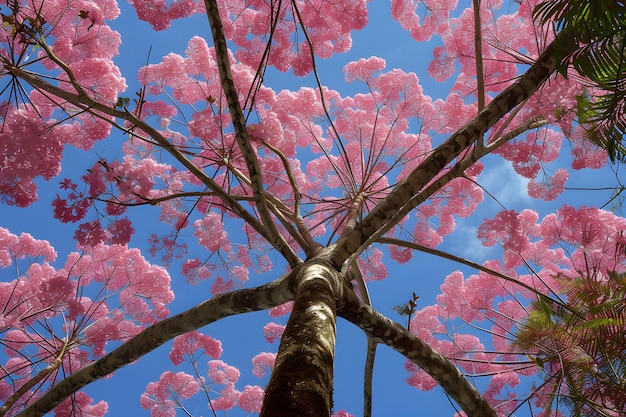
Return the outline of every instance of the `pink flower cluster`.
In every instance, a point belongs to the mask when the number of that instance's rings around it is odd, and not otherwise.
[[[125,341],[139,333],[147,326],[165,318],[169,313],[167,306],[174,298],[170,285],[170,278],[165,269],[148,263],[137,250],[120,245],[97,245],[68,255],[63,267],[57,268],[52,265],[58,255],[48,242],[35,239],[27,233],[17,236],[0,227],[0,267],[6,276],[12,269],[20,273],[14,280],[6,279],[0,282],[0,303],[3,307],[0,317],[5,359],[0,380],[0,401],[5,400],[16,390],[30,381],[44,364],[59,362],[54,374],[68,374],[105,355],[112,344]],[[91,399],[83,392],[60,404],[57,415],[74,415],[69,412],[79,403],[85,416],[102,416],[108,408],[103,401],[91,406]],[[36,398],[39,394],[31,391],[24,398]],[[47,381],[37,389],[40,394],[48,385]],[[50,326],[56,321],[62,321],[63,327]],[[14,405],[16,410],[25,405],[19,402]]]

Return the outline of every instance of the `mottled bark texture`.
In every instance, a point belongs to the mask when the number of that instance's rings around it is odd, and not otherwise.
[[[496,413],[486,400],[462,374],[454,364],[400,325],[387,318],[359,300],[352,290],[346,286],[343,297],[338,306],[338,315],[353,323],[365,331],[367,335],[379,342],[387,345],[397,351],[420,367],[438,382],[445,391],[462,409],[470,417],[496,417]]]
[[[298,288],[292,312],[282,337],[273,372],[267,387],[261,417],[317,417],[330,416],[332,406],[333,384],[333,369],[336,335],[336,303],[342,286],[339,273],[324,262],[310,261],[305,264],[298,276]]]

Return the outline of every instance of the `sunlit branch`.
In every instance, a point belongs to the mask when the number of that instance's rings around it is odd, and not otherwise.
[[[290,209],[280,200],[263,189],[263,192],[269,204],[267,206],[269,210],[273,213],[287,231],[291,237],[293,237],[308,255],[310,251],[310,247],[304,238],[300,235],[299,230],[293,226],[291,219],[286,219],[285,214],[290,215],[292,214]],[[227,163],[228,169],[241,181],[248,186],[251,186],[251,180],[243,173],[229,163]],[[251,201],[255,201],[257,197],[250,197]]]
[[[54,360],[34,376],[11,395],[0,408],[0,417],[4,416],[11,408],[15,403],[19,399],[32,388],[39,383],[47,378],[56,370],[60,367],[63,362],[63,359],[68,347],[66,342],[57,352],[56,351]]]
[[[483,61],[482,38],[482,29],[480,13],[480,6],[481,0],[473,0],[474,20],[474,36],[475,56],[477,91],[477,98],[478,112],[482,111],[485,105],[485,93],[484,78]],[[478,138],[476,145],[478,149],[484,146],[484,134]]]
[[[456,401],[469,417],[496,417],[496,413],[474,386],[462,375],[454,364],[404,328],[363,303],[350,288],[346,288],[337,310],[337,314],[359,327],[376,340],[387,345],[397,351],[420,367],[441,385],[448,395]]]
[[[405,247],[414,250],[431,254],[446,259],[462,264],[512,283],[519,286],[550,302],[555,303],[571,312],[575,312],[563,302],[560,298],[554,299],[542,293],[531,286],[495,270],[484,266],[470,260],[456,256],[447,252],[424,246],[416,243],[394,238],[382,237],[378,239],[378,243],[391,244],[397,246]],[[558,296],[555,292],[550,289],[552,293]]]
[[[349,207],[345,217],[346,223],[344,229],[342,232],[341,237],[345,236],[353,231],[357,223],[357,219],[361,213],[361,210],[364,203],[365,198],[364,193],[360,192],[353,198],[352,202]]]
[[[543,84],[555,71],[559,55],[562,51],[556,49],[557,42],[553,41],[540,56],[527,72],[520,76],[517,81],[494,98],[477,116],[438,147],[391,192],[377,206],[349,235],[341,239],[335,244],[332,262],[338,268],[351,257],[359,253],[374,241],[373,237],[381,236],[390,229],[409,212],[424,200],[414,198],[431,181],[455,158],[475,144],[476,140],[510,111],[540,88]],[[475,154],[458,163],[469,161],[470,166],[483,155]],[[464,169],[456,169],[456,176],[462,175]],[[438,190],[432,190],[431,195]]]
[[[299,269],[294,269],[280,278],[267,284],[255,288],[238,290],[220,295],[203,302],[184,312],[159,322],[149,327],[100,359],[88,365],[61,381],[20,413],[16,417],[40,417],[50,411],[66,398],[91,383],[131,363],[177,336],[197,329],[226,317],[254,311],[263,310],[277,306],[293,299],[292,278]]]
[[[35,88],[40,89],[69,102],[97,117],[102,117],[101,113],[125,120],[147,133],[158,145],[164,149],[218,196],[234,213],[247,223],[262,236],[283,255],[292,267],[298,264],[300,260],[293,250],[285,243],[281,236],[277,242],[269,233],[266,228],[228,193],[217,184],[198,167],[185,156],[176,146],[171,143],[154,128],[127,110],[122,111],[105,105],[84,94],[77,95],[50,84],[27,71],[15,66],[4,60],[4,68],[13,75],[22,79]],[[102,118],[115,126],[114,121]]]
[[[206,12],[211,28],[219,71],[223,90],[227,100],[236,139],[248,169],[250,176],[252,190],[256,199],[256,204],[263,224],[267,230],[266,234],[274,246],[283,254],[288,250],[289,246],[279,233],[268,209],[264,191],[262,174],[257,156],[251,144],[249,135],[247,130],[246,121],[241,108],[237,91],[233,79],[230,67],[228,49],[216,0],[205,0]]]
[[[80,84],[74,75],[73,72],[67,64],[57,57],[49,47],[45,41],[45,39],[42,35],[41,39],[37,39],[38,44],[44,51],[47,56],[63,70],[67,75],[69,79],[71,84],[76,90],[79,95],[87,95],[85,91]]]

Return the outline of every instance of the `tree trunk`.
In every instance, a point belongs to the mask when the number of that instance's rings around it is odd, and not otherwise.
[[[333,367],[336,336],[336,303],[342,286],[339,273],[324,262],[312,260],[303,267],[297,278],[297,293],[291,315],[281,341],[273,372],[269,382],[260,416],[265,417],[287,417],[294,416],[305,417],[309,416],[314,417],[330,416],[332,405],[333,381]]]

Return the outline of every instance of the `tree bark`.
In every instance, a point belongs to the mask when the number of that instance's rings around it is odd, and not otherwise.
[[[342,286],[340,273],[325,262],[316,260],[306,262],[297,278],[297,293],[292,311],[281,341],[273,372],[266,390],[264,403],[261,412],[260,417],[315,417],[330,416],[332,405],[333,383],[333,367],[336,337],[336,305]]]

